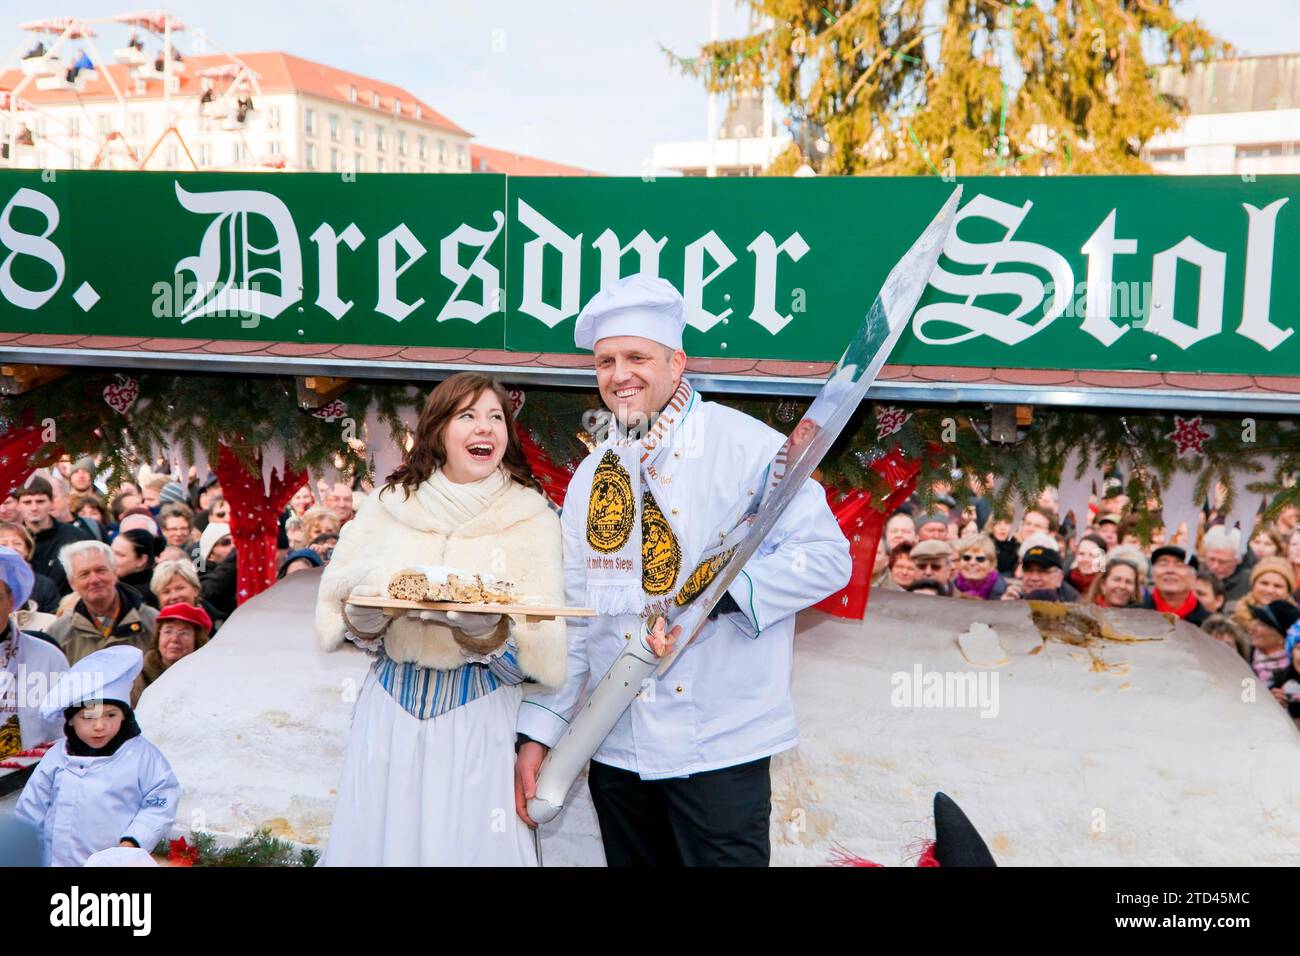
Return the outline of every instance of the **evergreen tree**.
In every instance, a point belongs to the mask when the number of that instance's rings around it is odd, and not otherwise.
[[[760,28],[748,36],[705,45],[698,57],[671,59],[714,91],[734,94],[773,83],[776,97],[788,107],[794,142],[767,170],[773,174],[790,174],[805,163],[821,174],[1022,174],[1150,172],[1139,152],[1151,135],[1174,127],[1182,107],[1159,92],[1149,55],[1181,69],[1226,53],[1229,47],[1194,20],[1183,20],[1175,11],[1176,0],[950,0],[937,8],[925,0],[745,0]]]

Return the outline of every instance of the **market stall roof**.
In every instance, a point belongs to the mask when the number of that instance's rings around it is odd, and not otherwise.
[[[486,370],[513,384],[594,387],[590,355],[458,348],[379,346],[32,333],[0,333],[0,362],[129,368],[170,368],[200,372],[242,372],[433,381],[465,369]],[[1015,404],[1294,414],[1300,409],[1300,376],[906,365],[886,365],[867,397],[879,401]],[[834,366],[832,362],[798,362],[767,359],[696,357],[688,360],[687,372],[703,391],[762,395],[814,395]]]

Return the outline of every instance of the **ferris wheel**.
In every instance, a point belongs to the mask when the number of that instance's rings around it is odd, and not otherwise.
[[[88,168],[129,169],[158,168],[161,147],[170,143],[167,167],[198,169],[212,164],[198,160],[194,153],[217,134],[244,144],[232,152],[238,159],[222,168],[285,168],[283,156],[255,154],[245,136],[259,119],[260,77],[245,61],[216,47],[205,30],[191,28],[165,10],[141,10],[101,18],[53,17],[19,25],[33,37],[13,53],[0,72],[0,165],[36,167],[46,144],[70,156],[80,156],[83,144],[92,155]],[[121,45],[113,46],[111,60],[102,53],[95,37],[108,30],[129,34]],[[139,114],[141,106],[151,110],[155,121],[146,136]],[[189,33],[188,60],[176,42],[181,33]]]

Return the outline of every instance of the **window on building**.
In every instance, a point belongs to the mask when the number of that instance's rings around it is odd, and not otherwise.
[[[338,172],[341,170],[340,161],[340,152],[336,149],[330,149],[330,172]]]
[[[315,111],[311,109],[304,109],[304,129],[307,134],[311,135],[315,135]]]
[[[401,115],[401,103],[400,98],[394,97],[392,108],[392,112],[396,115]]]
[[[167,168],[172,169],[178,168],[180,160],[179,161],[180,152],[177,143],[171,143],[167,145],[166,156],[166,160]]]
[[[397,150],[398,154],[403,156],[406,155],[406,134],[405,130],[397,130]]]
[[[96,120],[98,134],[102,137],[108,136],[112,130],[112,118],[110,114],[105,113],[97,115]]]
[[[386,173],[386,166],[385,161],[383,157],[378,157],[376,165],[376,171],[379,173]]]
[[[457,144],[457,149],[456,153],[457,159],[456,164],[457,168],[466,168],[466,163],[464,145],[462,144]]]
[[[380,95],[376,92],[372,92],[371,97],[371,103],[372,107],[377,109],[380,108]]]
[[[44,138],[46,135],[46,123],[44,117],[39,117],[33,121],[32,128],[36,137]]]
[[[316,169],[316,148],[312,143],[305,144],[304,163],[305,167],[309,169]]]
[[[407,173],[407,167],[405,162],[399,160],[396,164],[396,172],[401,173]]]
[[[337,114],[329,114],[328,121],[329,125],[330,139],[337,142],[340,138],[339,123],[339,118]]]
[[[270,128],[279,128],[281,119],[280,105],[273,105],[269,107],[267,114],[267,123]]]
[[[357,153],[354,157],[354,170],[357,172],[365,172],[365,160],[363,156]]]
[[[356,103],[358,98],[356,85],[349,85],[349,102]]]
[[[143,113],[133,111],[127,113],[127,121],[129,134],[133,137],[143,136],[145,126]]]
[[[437,158],[440,165],[446,165],[446,143],[442,139],[438,140]]]
[[[81,152],[79,148],[73,147],[68,152],[68,168],[73,169],[81,169]]]
[[[384,127],[381,125],[376,125],[375,132],[376,148],[381,151],[385,150],[386,146],[385,147]]]
[[[238,166],[244,161],[246,153],[243,144],[237,142],[232,145],[231,153],[232,157],[232,165]]]
[[[208,167],[212,165],[212,148],[211,144],[205,143],[198,144],[198,153],[197,157],[198,163],[201,167]]]
[[[358,120],[354,120],[352,124],[353,130],[353,141],[355,146],[364,146],[364,125],[362,121]]]
[[[1268,143],[1266,144],[1254,144],[1239,146],[1236,151],[1236,157],[1241,158],[1260,158],[1286,155],[1286,144],[1280,143]]]
[[[427,147],[427,139],[423,134],[417,137],[417,149],[419,159],[424,160],[428,158]]]
[[[419,174],[426,174],[428,171],[427,167],[421,165],[419,168]]]
[[[419,120],[422,119],[422,106],[418,103],[414,105],[413,110],[415,119]]]
[[[277,155],[281,153],[279,140],[270,140],[268,143],[268,152],[272,155]]]
[[[67,136],[74,139],[80,135],[80,126],[79,117],[75,116],[70,116],[67,121]]]

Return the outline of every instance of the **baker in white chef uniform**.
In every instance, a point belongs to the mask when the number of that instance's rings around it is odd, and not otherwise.
[[[67,719],[67,735],[48,750],[20,795],[15,814],[40,830],[44,864],[54,866],[81,866],[95,853],[112,847],[131,846],[150,851],[168,832],[175,818],[180,787],[169,763],[157,747],[143,737],[128,702],[132,686],[143,665],[143,654],[132,645],[116,645],[94,652],[78,662],[60,678],[41,704],[41,716],[48,720]],[[109,739],[97,740],[95,734],[105,733],[105,714],[121,714],[121,725]],[[76,727],[89,738],[83,740]]]
[[[25,606],[34,585],[34,573],[24,558],[12,548],[0,546],[0,628],[0,710],[0,728],[16,718],[22,748],[27,749],[59,739],[64,731],[62,718],[47,720],[40,715],[39,703],[69,665],[63,652],[52,643],[21,631],[14,612]]]
[[[701,561],[719,524],[735,513],[736,503],[762,491],[766,465],[786,440],[781,434],[742,412],[704,400],[684,377],[684,299],[668,281],[634,274],[596,294],[577,318],[576,346],[593,350],[600,395],[617,420],[608,438],[578,467],[568,488],[562,517],[566,602],[601,610],[599,617],[570,619],[567,681],[559,692],[528,694],[519,708],[516,772],[517,810],[528,823],[525,801],[535,794],[536,773],[547,749],[558,741],[584,696],[649,619],[680,592],[697,595],[716,571],[718,561]],[[588,780],[609,865],[767,865],[770,858],[770,756],[798,744],[790,686],[795,613],[842,589],[851,574],[849,548],[818,484],[810,478],[731,586],[715,614],[667,673],[646,686],[591,759]]]

